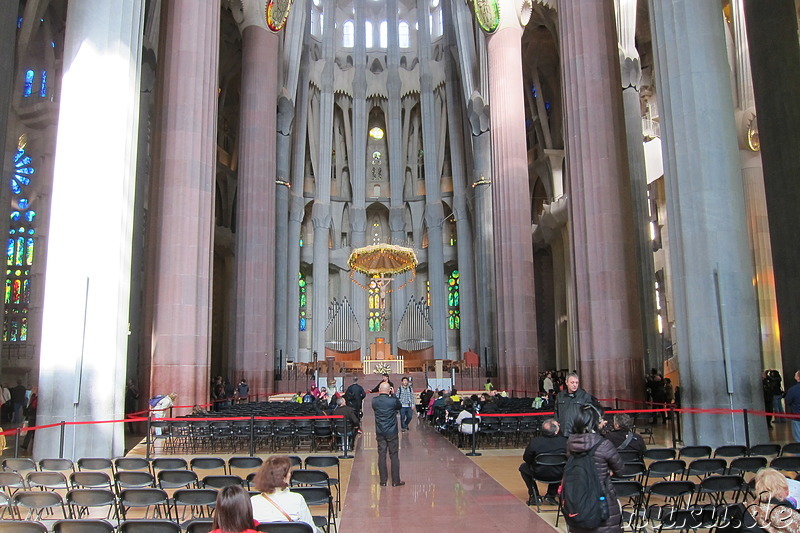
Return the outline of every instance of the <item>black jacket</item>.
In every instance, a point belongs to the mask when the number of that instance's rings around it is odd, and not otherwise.
[[[647,447],[646,444],[641,436],[634,432],[621,429],[612,431],[606,434],[606,438],[612,442],[616,448],[619,448],[626,439],[629,432],[632,436],[632,438],[624,449],[629,450],[634,450],[642,454],[646,451]]]
[[[396,435],[398,432],[397,415],[401,408],[401,403],[397,397],[385,394],[381,394],[373,398],[372,405],[375,417],[376,427],[376,433],[383,435]]]
[[[536,456],[543,454],[555,454],[557,453],[566,454],[566,450],[567,438],[560,434],[552,436],[547,436],[543,435],[532,439],[525,450],[523,456],[523,460],[530,465],[532,471],[537,478],[541,479],[560,480],[563,475],[563,466],[558,467],[545,465],[538,468],[534,468]]]
[[[566,391],[561,391],[556,398],[556,403],[554,407],[555,417],[558,419],[562,434],[567,438],[572,432],[573,422],[577,414],[584,405],[590,404],[594,405],[600,410],[601,407],[597,399],[579,387],[575,393],[571,394]]]
[[[353,383],[346,390],[344,395],[347,405],[349,405],[355,409],[359,410],[362,408],[362,404],[363,400],[366,396],[365,391],[362,386],[357,383]]]

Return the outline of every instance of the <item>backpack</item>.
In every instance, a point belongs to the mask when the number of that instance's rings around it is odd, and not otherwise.
[[[149,405],[153,408],[157,406],[157,404],[166,396],[164,395],[156,395],[148,401]]]
[[[569,457],[564,469],[561,492],[562,511],[566,521],[570,526],[583,529],[595,529],[609,518],[609,510],[605,492],[598,475],[594,460],[594,453],[596,449],[603,441],[601,440],[587,452],[574,454]]]

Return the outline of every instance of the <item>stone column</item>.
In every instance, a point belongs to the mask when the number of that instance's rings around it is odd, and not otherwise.
[[[780,344],[783,357],[783,373],[788,385],[792,383],[791,377],[800,365],[800,361],[797,356],[792,357],[800,341],[800,326],[795,318],[800,315],[800,280],[796,274],[797,266],[800,262],[800,250],[796,243],[796,214],[800,191],[796,178],[800,170],[800,132],[796,126],[800,115],[800,86],[800,49],[797,38],[797,23],[794,1],[780,0],[766,4],[745,0],[744,6],[756,109],[758,113],[757,133],[760,139],[761,152],[777,302],[777,311],[780,322]]]
[[[493,224],[491,176],[491,135],[489,131],[489,110],[479,93],[475,92],[469,101],[467,115],[469,120],[472,145],[472,185],[474,192],[475,247],[475,266],[477,313],[477,328],[479,339],[475,348],[481,358],[481,364],[487,366],[487,373],[497,368],[497,343],[495,327],[496,311],[496,294],[495,290]]]
[[[465,176],[464,133],[461,100],[456,89],[457,83],[453,65],[446,60],[446,107],[448,118],[448,135],[450,139],[450,145],[453,187],[453,210],[457,234],[457,247],[458,267],[460,274],[460,321],[458,359],[462,358],[464,352],[470,349],[479,351],[476,316],[476,283],[473,254],[473,235],[468,214],[466,195],[470,182]],[[448,25],[445,31],[449,44],[454,45],[452,27]],[[446,17],[449,13],[446,2],[443,6]]]
[[[632,228],[636,257],[636,269],[639,285],[638,298],[641,311],[640,315],[644,344],[644,361],[646,369],[655,368],[662,369],[664,364],[663,349],[657,326],[657,313],[655,297],[655,272],[652,243],[649,232],[649,216],[647,192],[647,179],[644,155],[640,96],[641,70],[640,60],[635,41],[637,0],[615,0],[617,17],[618,43],[622,88],[626,141],[629,170],[632,215]]]
[[[289,184],[292,135],[291,136],[295,110],[292,102],[284,90],[278,100],[277,132],[276,139],[276,176],[275,197],[276,209],[274,226],[275,236],[274,265],[275,280],[275,298],[274,307],[275,313],[274,328],[275,332],[274,355],[278,360],[275,366],[276,370],[284,368],[287,360],[287,336],[288,320],[287,309],[288,287],[285,281],[284,275],[288,270],[288,246]]]
[[[134,200],[144,2],[137,0],[113,5],[103,0],[74,0],[68,5],[57,139],[49,231],[43,232],[47,245],[39,385],[39,424],[117,419],[124,410]],[[121,456],[125,446],[122,424],[102,424],[95,426],[66,426],[64,457]],[[75,260],[75,236],[86,235],[86,218],[75,216],[76,206],[86,206],[96,222],[91,239],[103,250],[90,261]],[[58,431],[48,430],[34,440],[34,457],[59,457]],[[93,164],[103,172],[86,172],[85,148],[88,139],[93,147]],[[103,91],[97,91],[97,72],[104,73]],[[86,190],[97,200],[87,205]]]
[[[495,268],[497,295],[498,364],[501,369],[502,385],[509,389],[529,390],[537,383],[538,355],[533,265],[533,250],[527,150],[525,139],[524,89],[521,60],[521,38],[526,20],[520,22],[513,0],[504,0],[501,4],[501,22],[496,32],[488,37],[489,90],[491,110],[492,172],[492,191],[494,224]]]
[[[145,309],[148,332],[144,354],[151,359],[149,388],[141,388],[144,394],[163,394],[177,392],[177,405],[191,405],[209,401],[209,377],[212,274],[216,158],[218,71],[220,8],[215,2],[198,4],[191,0],[163,2],[159,68],[160,121],[155,139],[154,172],[152,195],[149,211],[149,240],[153,250],[149,259],[146,285],[149,289]]]
[[[334,77],[335,45],[336,41],[335,22],[335,4],[326,4],[327,8],[324,13],[324,25],[322,53],[325,63],[321,77],[322,83],[318,116],[319,124],[319,131],[310,133],[319,136],[317,159],[316,194],[312,211],[312,218],[314,235],[313,250],[312,310],[312,341],[311,350],[317,352],[319,360],[324,360],[324,336],[327,323],[327,311],[330,301],[328,293],[329,281],[329,243],[331,220],[330,187],[332,146],[333,148]]]
[[[236,266],[236,311],[235,356],[231,379],[236,383],[243,378],[247,379],[251,393],[261,396],[274,391],[274,317],[275,269],[273,252],[275,248],[276,125],[278,36],[267,29],[262,10],[249,3],[244,3],[244,20],[240,25],[242,36],[242,72],[239,135],[239,161],[237,193]]]
[[[0,51],[0,92],[0,148],[0,166],[5,177],[5,158],[9,152],[5,150],[8,126],[8,113],[13,92],[13,81],[15,77],[15,55],[16,27],[19,4],[18,0],[0,0]],[[6,206],[10,205],[10,189],[7,185],[0,189],[0,205]],[[7,217],[0,226],[3,235],[8,235],[9,223]],[[0,360],[0,370],[3,364]]]
[[[757,295],[763,368],[782,370],[782,361],[780,345],[780,336],[769,225],[764,185],[764,178],[759,145],[754,145],[748,135],[748,128],[751,120],[755,121],[755,101],[753,91],[743,0],[736,0],[731,3],[735,42],[736,87],[738,97],[737,126],[749,232],[756,275],[754,279]],[[791,379],[791,373],[786,377]]]
[[[678,359],[684,404],[699,408],[751,408],[755,399],[761,399],[761,371],[752,265],[747,238],[744,198],[735,132],[723,20],[718,5],[691,0],[657,1],[649,2],[658,91],[661,103],[662,133],[671,253],[673,301],[677,335]],[[713,446],[744,441],[744,431],[740,417],[699,414],[683,417],[683,436],[686,445],[702,443]],[[751,442],[762,442],[767,438],[765,426],[750,424]],[[692,73],[703,72],[702,82]]]
[[[435,358],[447,359],[448,355],[446,342],[447,314],[447,301],[446,280],[444,272],[444,251],[442,226],[444,222],[443,204],[441,198],[441,177],[437,160],[438,156],[436,115],[430,63],[431,42],[430,35],[429,1],[417,0],[417,16],[419,27],[417,34],[420,64],[420,101],[425,173],[425,221],[428,233],[427,263],[431,297],[430,320],[433,329],[434,353]]]
[[[574,0],[560,5],[559,24],[565,112],[565,141],[572,255],[575,289],[578,369],[588,390],[606,397],[641,398],[641,387],[634,386],[642,381],[644,370],[642,360],[643,347],[636,262],[632,226],[631,194],[626,147],[619,139],[625,139],[613,0]]]

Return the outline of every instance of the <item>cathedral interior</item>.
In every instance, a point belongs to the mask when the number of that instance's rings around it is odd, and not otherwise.
[[[796,1],[719,0],[710,2],[643,0],[221,0],[198,3],[190,0],[1,0],[0,5],[0,138],[3,142],[3,199],[10,208],[1,379],[39,388],[41,421],[112,419],[121,413],[126,379],[135,380],[145,396],[175,391],[184,405],[207,402],[213,377],[245,378],[259,395],[288,391],[286,369],[326,360],[357,370],[381,343],[412,370],[438,360],[454,365],[476,354],[481,374],[508,391],[537,392],[540,371],[577,369],[586,388],[603,397],[643,399],[645,375],[654,368],[682,387],[684,404],[707,408],[760,408],[763,369],[778,369],[790,385],[797,363],[790,349],[800,338],[796,320],[800,295],[793,227],[800,154],[796,124],[800,65]],[[698,415],[684,429],[689,438],[735,442],[742,428]],[[362,271],[353,267],[353,258],[366,249],[402,258],[403,267]],[[122,429],[110,429],[98,438],[74,444],[82,450],[119,450]]]

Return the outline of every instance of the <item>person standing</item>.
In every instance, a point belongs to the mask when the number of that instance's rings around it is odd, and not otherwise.
[[[13,423],[20,425],[23,423],[23,409],[26,405],[26,389],[22,384],[21,380],[17,380],[17,386],[13,387],[10,392],[11,394],[11,400],[13,404]]]
[[[363,417],[363,401],[366,396],[366,393],[364,389],[358,382],[358,377],[353,377],[353,382],[346,390],[344,396],[346,402],[355,412],[359,418]]]
[[[125,392],[125,412],[126,416],[133,416],[131,415],[137,411],[137,401],[139,398],[139,390],[135,383],[132,379],[128,379],[127,382]],[[128,429],[132,434],[135,430],[135,424],[132,422],[128,422]]]
[[[785,398],[785,406],[788,413],[800,415],[800,370],[798,370],[794,376],[796,383],[787,390]],[[800,442],[800,418],[791,418],[792,435],[795,442]]]
[[[397,397],[390,394],[391,388],[387,380],[379,384],[378,389],[379,395],[373,398],[372,405],[375,417],[376,429],[376,438],[378,449],[378,465],[380,486],[386,486],[388,479],[386,458],[388,452],[391,467],[392,487],[406,485],[400,478],[399,457],[399,445],[397,419],[397,415],[401,408],[401,403]]]
[[[599,432],[600,412],[594,405],[587,404],[580,407],[573,419],[573,430],[567,441],[567,453],[568,457],[575,454],[590,453],[594,461],[594,465],[605,496],[605,502],[608,507],[608,518],[594,529],[585,529],[572,525],[568,528],[571,533],[586,533],[590,531],[598,533],[612,533],[621,532],[621,511],[611,479],[612,474],[617,475],[622,474],[624,467],[624,463],[613,443],[605,438]],[[562,497],[567,489],[567,474],[565,468],[565,478],[562,482]]]
[[[562,434],[567,438],[572,432],[572,427],[576,416],[584,405],[594,405],[599,411],[601,407],[597,399],[583,389],[579,387],[580,382],[577,372],[572,372],[567,376],[566,383],[566,389],[558,393],[554,409]]]
[[[249,401],[249,386],[244,378],[242,378],[237,387],[238,400],[240,403]]]
[[[410,383],[408,377],[403,377],[398,391],[398,395],[401,405],[400,415],[401,431],[406,432],[413,417],[413,411],[415,398],[413,388]]]

